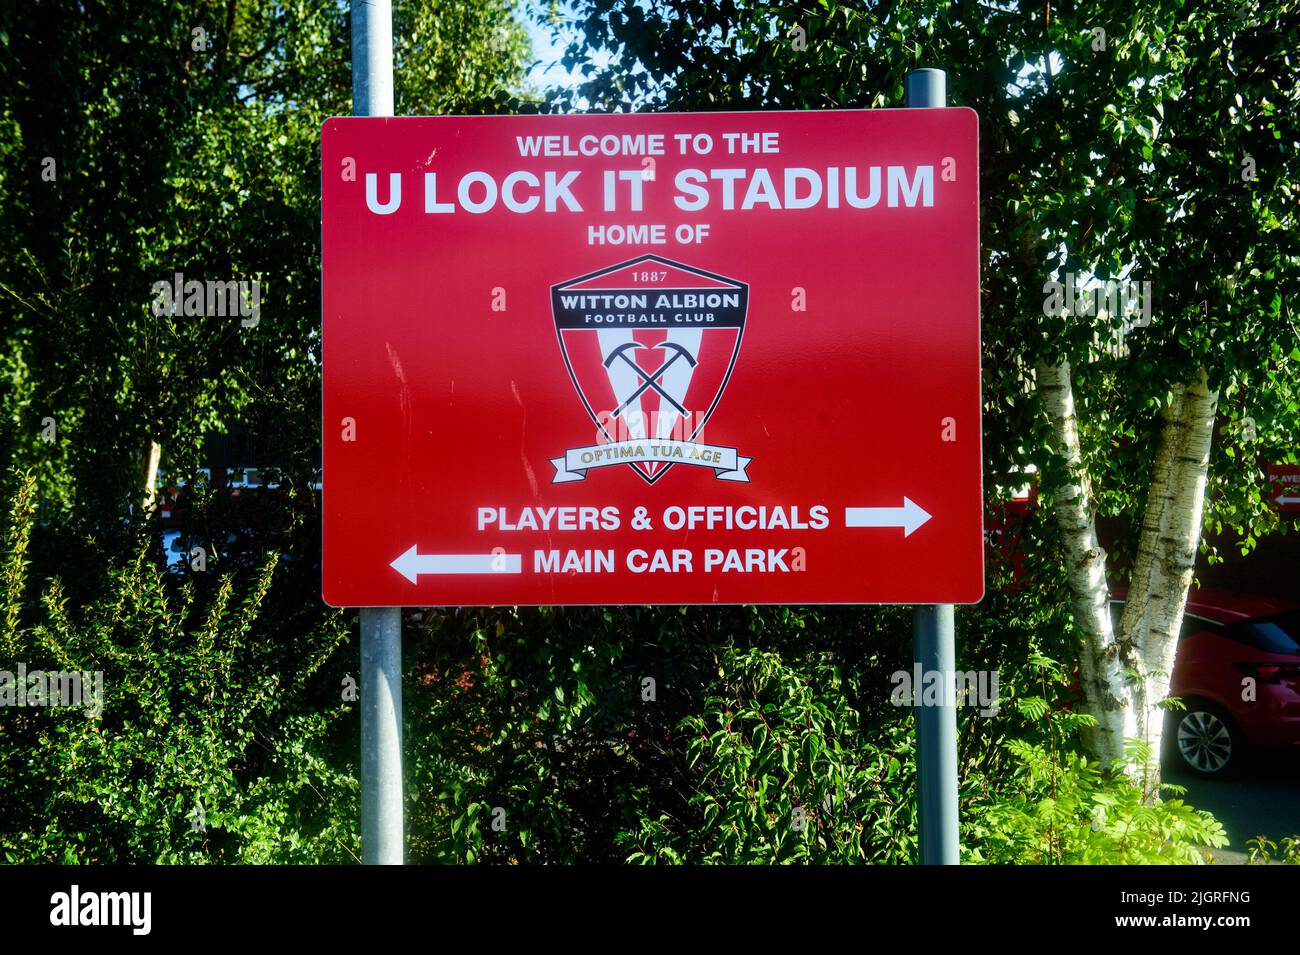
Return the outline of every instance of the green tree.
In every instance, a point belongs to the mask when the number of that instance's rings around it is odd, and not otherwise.
[[[319,129],[327,117],[351,112],[349,5],[311,0],[52,0],[0,6],[0,478],[0,494],[15,504],[6,557],[0,669],[61,665],[104,671],[108,700],[102,722],[62,711],[0,709],[0,849],[12,859],[56,861],[344,861],[355,851],[356,720],[340,719],[339,687],[356,663],[335,650],[355,627],[355,616],[332,613],[319,602],[319,498],[312,486],[319,448]],[[400,111],[490,112],[531,107],[524,84],[529,45],[512,0],[399,3],[394,17],[396,105]],[[284,466],[281,492],[244,506],[197,483],[185,530],[211,545],[205,572],[164,573],[151,508],[155,468],[192,477],[211,435],[233,432]],[[179,272],[191,280],[260,280],[260,316],[255,325],[230,316],[154,315],[154,284]],[[213,837],[199,835],[185,822],[198,796]]]
[[[3,439],[19,466],[36,469],[42,498],[77,521],[111,525],[130,501],[150,504],[158,462],[175,475],[198,467],[204,436],[242,426],[271,441],[305,486],[317,458],[319,362],[319,127],[326,117],[351,113],[348,5],[287,0],[162,0],[146,3],[52,1],[40,4],[7,4],[0,12],[0,194],[6,199],[0,212],[0,356],[14,388],[3,395]],[[399,4],[395,18],[395,81],[399,111],[493,112],[519,103],[529,47],[510,1]],[[198,281],[259,280],[260,318],[153,314],[154,282],[171,283],[176,272]],[[54,441],[41,428],[47,417],[55,421]]]
[[[554,108],[691,110],[897,106],[905,73],[920,66],[948,68],[950,104],[974,107],[981,117],[985,443],[990,483],[1037,469],[1045,502],[1058,517],[1048,545],[1062,562],[1079,633],[1084,696],[1096,724],[1085,732],[1092,751],[1106,763],[1123,755],[1125,739],[1140,738],[1158,755],[1176,639],[1205,522],[1234,527],[1247,547],[1279,523],[1268,505],[1260,460],[1293,460],[1300,426],[1299,349],[1292,307],[1298,280],[1296,217],[1300,20],[1295,2],[1081,2],[1068,5],[956,3],[806,3],[586,0],[568,25],[579,32],[567,53],[586,81],[553,97]],[[1068,275],[1152,283],[1150,324],[1112,310],[1053,309],[1049,283]],[[1129,530],[1112,556],[1096,540],[1099,514],[1128,517]],[[1118,628],[1110,623],[1108,578],[1129,578],[1129,599]]]

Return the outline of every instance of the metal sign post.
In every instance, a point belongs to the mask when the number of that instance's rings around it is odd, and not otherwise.
[[[403,864],[404,842],[402,763],[401,607],[361,608],[361,672],[360,687],[361,717],[362,851],[365,864]],[[360,116],[393,116],[393,99],[391,0],[367,0],[352,4],[352,56],[354,115]]]
[[[938,706],[920,705],[916,707],[918,782],[918,815],[921,864],[959,865],[955,688],[954,608],[951,603],[916,607],[914,614],[914,660],[922,673],[933,672],[941,675],[944,691]],[[938,69],[920,69],[907,74],[905,85],[905,106],[925,108],[946,106],[946,74]]]

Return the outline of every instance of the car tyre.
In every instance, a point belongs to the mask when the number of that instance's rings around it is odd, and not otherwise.
[[[1190,699],[1185,701],[1186,709],[1169,711],[1165,730],[1166,752],[1173,757],[1176,766],[1194,775],[1206,778],[1224,778],[1229,776],[1240,766],[1244,752],[1244,741],[1233,719],[1222,707],[1207,701]]]

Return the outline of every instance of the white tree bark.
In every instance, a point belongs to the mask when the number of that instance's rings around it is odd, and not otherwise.
[[[157,498],[157,477],[160,464],[161,452],[161,446],[157,441],[150,439],[141,460],[142,496],[141,500],[142,510],[147,513],[154,508]]]
[[[1158,792],[1164,711],[1159,704],[1167,698],[1180,629],[1201,536],[1205,494],[1218,394],[1208,387],[1205,370],[1198,370],[1190,384],[1175,387],[1165,409],[1126,604],[1118,631],[1112,626],[1104,553],[1097,540],[1090,480],[1082,461],[1069,364],[1038,363],[1036,381],[1055,437],[1056,451],[1065,458],[1068,472],[1063,484],[1049,489],[1055,501],[1055,514],[1062,541],[1075,618],[1085,640],[1081,660],[1085,709],[1098,723],[1085,734],[1085,745],[1095,757],[1108,762],[1123,756],[1126,738],[1146,741],[1150,758],[1143,765],[1131,767],[1152,797]]]
[[[1061,537],[1075,620],[1084,637],[1081,666],[1085,711],[1097,719],[1097,725],[1084,731],[1084,741],[1091,754],[1106,763],[1123,757],[1125,739],[1136,735],[1138,725],[1133,708],[1127,672],[1135,668],[1136,660],[1132,645],[1117,641],[1110,614],[1105,555],[1098,541],[1091,497],[1091,482],[1082,461],[1070,366],[1067,360],[1058,366],[1040,362],[1036,369],[1036,382],[1055,436],[1056,451],[1064,458],[1069,472],[1062,484],[1048,489],[1055,502],[1055,514]]]
[[[1160,754],[1163,741],[1164,711],[1157,705],[1168,697],[1179,632],[1189,591],[1202,530],[1204,504],[1218,393],[1208,388],[1206,372],[1201,369],[1192,382],[1176,391],[1165,413],[1129,591],[1129,599],[1120,623],[1120,638],[1137,646],[1142,676],[1134,703],[1139,719],[1139,737],[1149,745],[1150,760],[1142,772],[1152,790],[1160,782]]]

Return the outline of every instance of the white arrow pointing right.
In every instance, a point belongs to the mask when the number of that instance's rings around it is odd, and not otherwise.
[[[849,507],[845,509],[845,526],[870,528],[879,527],[899,527],[903,528],[905,538],[931,519],[931,515],[904,495],[902,507]]]

